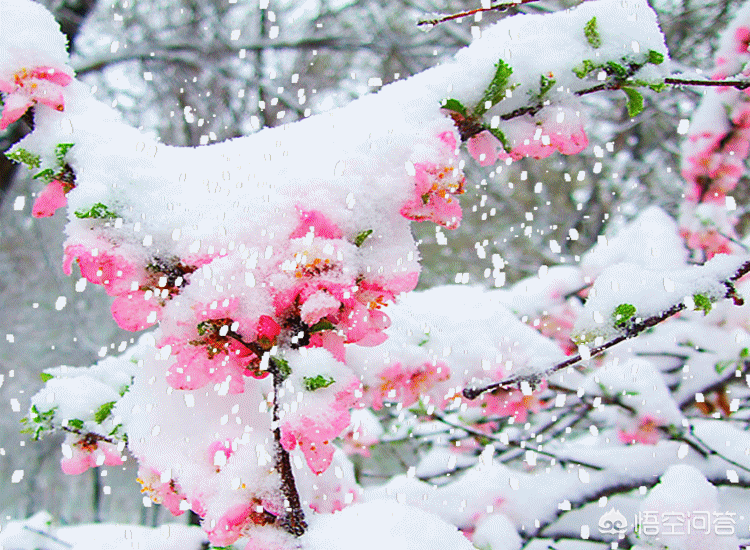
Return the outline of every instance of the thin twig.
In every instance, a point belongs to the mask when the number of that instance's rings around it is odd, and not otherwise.
[[[538,449],[522,447],[520,443],[512,441],[504,442],[498,437],[491,434],[484,433],[469,426],[451,421],[439,414],[433,413],[431,416],[443,423],[456,429],[463,430],[468,434],[477,437],[483,438],[510,446],[516,446],[525,450],[529,450],[544,456],[555,459],[562,464],[571,463],[598,471],[603,470],[602,466],[569,458],[562,458],[550,452]]]
[[[418,21],[417,26],[434,26],[449,21],[489,11],[503,12],[516,7],[533,2],[538,0],[517,0],[519,1],[496,4],[487,8],[478,8],[430,19],[423,19]]]
[[[307,525],[298,492],[296,486],[289,453],[281,444],[281,432],[279,422],[279,394],[285,377],[274,358],[270,358],[269,369],[273,375],[274,387],[273,414],[273,429],[275,448],[275,466],[281,478],[281,490],[286,500],[285,505],[287,513],[280,521],[280,525],[292,535],[301,536],[305,532]]]
[[[733,87],[742,90],[750,88],[750,80],[713,80],[691,79],[685,79],[670,77],[664,79],[664,83],[677,86],[696,86],[719,87]]]
[[[578,353],[542,372],[523,375],[514,375],[492,384],[476,388],[465,388],[462,393],[464,397],[470,400],[476,399],[480,395],[486,392],[507,387],[517,386],[524,382],[534,384],[538,383],[542,376],[549,376],[559,371],[576,364],[583,360],[582,355]],[[687,308],[684,302],[679,302],[661,313],[632,324],[626,329],[624,333],[601,345],[590,348],[587,359],[596,356],[619,343],[634,337],[648,329],[664,321]],[[740,266],[733,275],[723,282],[727,289],[725,297],[733,299],[735,303],[739,305],[739,297],[736,293],[733,283],[750,272],[750,259]]]
[[[72,544],[57,537],[51,534],[38,529],[33,528],[25,524],[23,527],[24,530],[40,535],[68,548],[72,548],[73,546]]]

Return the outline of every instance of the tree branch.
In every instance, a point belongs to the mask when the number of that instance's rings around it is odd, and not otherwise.
[[[489,11],[504,12],[522,5],[537,1],[538,0],[520,0],[513,2],[507,2],[496,4],[487,8],[478,8],[452,14],[444,15],[430,19],[422,19],[417,22],[417,26],[434,26],[449,21]]]
[[[305,532],[307,525],[295,482],[289,452],[281,445],[281,432],[279,422],[279,392],[286,376],[278,360],[272,357],[269,361],[269,369],[273,376],[274,388],[273,415],[273,428],[275,451],[275,466],[281,478],[281,490],[285,498],[285,508],[288,514],[280,520],[280,525],[288,532],[296,536],[301,536]]]
[[[719,87],[733,87],[742,90],[750,88],[750,80],[710,80],[690,79],[670,78],[665,78],[664,83],[677,86],[696,86]]]
[[[543,376],[549,376],[561,370],[576,364],[583,360],[582,355],[578,353],[542,372],[509,376],[498,382],[477,388],[465,388],[462,393],[465,398],[472,400],[486,392],[502,388],[518,386],[524,382],[535,384],[539,382]],[[598,355],[617,344],[634,337],[648,329],[664,321],[687,308],[684,302],[679,302],[661,313],[632,324],[626,329],[624,333],[601,345],[591,348],[587,354],[587,359]],[[741,305],[740,298],[736,293],[733,283],[750,272],[750,259],[740,266],[736,272],[723,283],[727,288],[726,298],[731,298],[736,305]]]

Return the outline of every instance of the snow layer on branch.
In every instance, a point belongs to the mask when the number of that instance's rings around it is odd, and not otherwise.
[[[377,500],[362,504],[354,505],[341,512],[327,516],[317,516],[311,520],[309,531],[299,539],[304,550],[382,550],[386,548],[393,550],[473,550],[474,546],[452,525],[447,524],[437,516],[414,507],[400,504],[390,500]]]
[[[129,550],[136,548],[143,550],[198,550],[203,547],[205,535],[198,527],[172,523],[163,524],[157,528],[151,528],[138,525],[116,524],[84,524],[72,526],[50,527],[53,517],[45,511],[41,511],[24,521],[13,521],[3,526],[0,536],[0,547],[9,549],[30,550],[41,548],[60,548],[65,547],[71,550]]]
[[[627,263],[636,264],[649,269],[657,270],[672,269],[686,266],[688,254],[681,239],[674,219],[658,206],[650,206],[641,213],[631,222],[621,229],[612,237],[603,239],[581,258],[580,267],[584,275],[594,278],[606,267],[618,263]]]
[[[607,339],[623,334],[631,321],[658,315],[687,299],[692,300],[695,295],[703,295],[713,303],[725,297],[727,289],[723,282],[728,280],[742,264],[745,259],[736,256],[718,255],[702,266],[696,266],[680,270],[650,270],[634,264],[618,264],[605,269],[597,279],[590,293],[584,309],[575,325],[574,334],[578,341],[587,343],[599,338]],[[626,307],[616,312],[618,306],[633,306],[634,310]]]
[[[462,70],[459,76],[473,75],[469,78],[451,79],[453,96],[472,106],[480,101],[484,87],[476,83],[491,82],[498,58],[513,66],[511,83],[520,85],[489,114],[510,112],[527,104],[529,94],[539,93],[540,75],[552,75],[557,81],[552,99],[569,90],[574,92],[589,87],[590,83],[576,77],[572,70],[586,58],[597,62],[620,61],[622,57],[647,53],[650,49],[667,56],[667,50],[654,12],[641,0],[607,0],[599,2],[587,2],[565,12],[556,13],[553,18],[541,15],[507,18],[484,32],[482,38],[456,54],[456,61]],[[584,33],[584,26],[595,16],[597,28],[602,45],[594,49]],[[544,55],[540,55],[540,37],[543,37]]]
[[[599,369],[589,375],[587,383],[583,387],[589,393],[597,394],[599,389],[607,395],[616,396],[619,402],[637,411],[639,417],[649,417],[657,421],[659,425],[673,425],[680,426],[683,418],[668,389],[660,372],[649,362],[645,360],[634,358],[621,363],[617,360],[609,361]]]
[[[510,374],[532,374],[543,370],[565,357],[557,344],[522,322],[502,304],[508,300],[507,293],[460,285],[451,285],[409,294],[390,310],[392,325],[387,331],[390,339],[376,348],[350,347],[347,351],[348,363],[361,376],[366,394],[378,409],[384,401],[398,401],[408,406],[421,397],[430,397],[426,402],[442,407],[468,385],[497,381]]]
[[[691,466],[678,464],[670,467],[661,478],[659,484],[652,489],[640,507],[641,514],[655,513],[662,523],[656,526],[658,533],[650,534],[642,528],[638,538],[647,542],[649,548],[677,550],[738,550],[739,544],[737,537],[732,534],[720,534],[715,528],[715,515],[719,510],[717,490],[704,476],[700,471]],[[686,516],[694,527],[692,530],[668,529],[669,514]],[[707,528],[696,528],[695,519],[689,515],[696,514],[708,514],[708,519],[702,517],[707,523]]]

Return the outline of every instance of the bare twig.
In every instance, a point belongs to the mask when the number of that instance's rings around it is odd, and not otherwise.
[[[533,451],[536,453],[556,460],[562,464],[570,463],[595,470],[603,470],[602,466],[597,465],[590,463],[569,458],[562,458],[550,452],[539,449],[534,449],[530,447],[522,447],[520,443],[512,441],[504,442],[498,437],[494,435],[482,432],[464,424],[454,422],[437,413],[433,413],[431,416],[443,423],[456,429],[463,430],[468,434],[477,437],[499,442],[504,445],[517,447]]]
[[[514,375],[492,384],[476,388],[465,388],[462,393],[468,399],[473,400],[483,393],[502,388],[518,386],[523,382],[537,383],[542,376],[548,376],[573,365],[583,360],[582,355],[578,353],[540,373],[535,373],[528,375]],[[598,346],[591,348],[587,355],[593,357],[626,340],[634,337],[646,330],[666,320],[687,307],[683,301],[676,304],[659,314],[631,324],[624,333]],[[740,266],[736,272],[723,283],[727,288],[726,298],[730,298],[739,305],[739,297],[736,293],[733,283],[750,272],[750,259]]]
[[[285,498],[285,506],[287,513],[280,521],[280,525],[292,535],[301,536],[305,532],[307,525],[295,482],[289,452],[281,445],[281,432],[279,422],[279,393],[285,377],[280,364],[275,358],[271,358],[269,362],[271,372],[273,376],[274,386],[273,415],[273,429],[275,448],[275,466],[281,478],[281,490]]]
[[[750,80],[713,80],[691,79],[685,79],[670,77],[664,79],[664,83],[677,86],[696,86],[719,87],[732,87],[742,90],[750,88]]]
[[[490,11],[503,12],[522,5],[537,1],[538,0],[520,0],[513,2],[505,2],[496,4],[486,8],[478,8],[456,13],[428,19],[419,20],[417,24],[419,26],[435,26],[442,23],[481,13]]]

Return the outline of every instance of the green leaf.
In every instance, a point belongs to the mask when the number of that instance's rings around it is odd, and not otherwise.
[[[312,333],[335,329],[335,325],[327,320],[323,319],[309,328],[309,332]]]
[[[34,175],[32,179],[41,179],[47,183],[51,182],[54,178],[55,174],[54,170],[47,168]]]
[[[55,157],[59,166],[63,167],[65,163],[64,158],[67,153],[74,145],[73,143],[59,143],[55,148]]]
[[[281,377],[283,381],[290,375],[292,371],[287,360],[277,357],[270,356],[269,362],[271,365]]]
[[[6,157],[17,163],[23,163],[30,169],[39,168],[41,164],[40,156],[32,153],[22,148],[18,148],[11,152],[6,153]]]
[[[69,419],[67,422],[68,425],[80,430],[84,428],[84,424],[82,420],[73,418],[74,419]]]
[[[208,321],[202,321],[196,327],[198,334],[202,336],[206,334],[208,331],[213,329],[213,324]]]
[[[556,79],[551,78],[541,74],[540,79],[540,87],[539,98],[541,99],[544,95],[548,93],[556,83]]]
[[[119,423],[110,431],[108,435],[113,437],[117,437],[118,435],[119,430],[122,428],[122,424],[120,423]]]
[[[641,87],[647,87],[653,91],[659,93],[664,90],[668,86],[662,81],[657,81],[659,82],[636,79],[634,82],[635,85]]]
[[[715,372],[718,374],[722,374],[727,368],[734,364],[734,361],[728,360],[718,361],[714,366]]]
[[[427,334],[417,345],[420,347],[422,347],[428,343],[429,341],[429,334]]]
[[[499,140],[502,145],[504,150],[508,153],[511,149],[511,146],[503,132],[496,128],[484,127],[495,137]]]
[[[513,69],[501,59],[495,64],[496,71],[492,80],[486,89],[480,101],[474,109],[474,116],[480,116],[488,110],[487,103],[490,102],[490,107],[495,105],[501,101],[506,97],[506,93],[510,77],[513,73]]]
[[[627,108],[629,116],[633,117],[641,113],[644,107],[644,99],[641,93],[637,89],[626,87],[621,88],[627,97]]]
[[[305,389],[309,391],[315,391],[315,390],[327,387],[335,383],[335,379],[321,375],[318,375],[314,377],[303,377],[303,381]]]
[[[452,98],[448,98],[443,100],[441,104],[442,108],[461,114],[464,118],[468,116],[468,111],[466,107],[459,101]]]
[[[602,43],[601,37],[598,31],[597,26],[597,20],[595,16],[594,16],[585,24],[584,29],[584,33],[589,44],[595,49],[601,47]]]
[[[647,62],[651,64],[658,65],[664,62],[664,55],[660,53],[653,50],[649,50],[647,54]]]
[[[702,294],[694,294],[693,298],[696,310],[703,311],[705,316],[711,311],[712,307],[712,303],[710,299],[706,296]]]
[[[358,247],[360,247],[369,236],[373,233],[373,229],[369,229],[361,232],[355,237],[354,242],[353,244]]]
[[[39,375],[42,382],[46,382],[54,378],[53,375],[46,373],[43,372]]]
[[[104,420],[110,416],[112,409],[116,402],[112,401],[103,404],[98,408],[94,415],[94,420],[100,425]]]
[[[107,206],[102,203],[95,203],[88,211],[84,210],[75,211],[75,216],[80,219],[94,219],[117,218],[117,214],[111,210]]]
[[[624,303],[616,307],[613,313],[614,325],[619,328],[626,326],[629,321],[634,317],[636,310],[635,306],[630,304]]]
[[[608,61],[606,66],[609,70],[610,74],[612,74],[619,78],[627,78],[627,69],[622,65],[612,61]]]
[[[739,355],[740,358],[748,358],[746,357],[750,356],[750,349],[748,349],[747,347],[742,349]]]
[[[575,75],[580,79],[584,78],[590,73],[595,70],[601,67],[597,65],[592,61],[587,59],[582,61],[582,63],[572,69]]]

